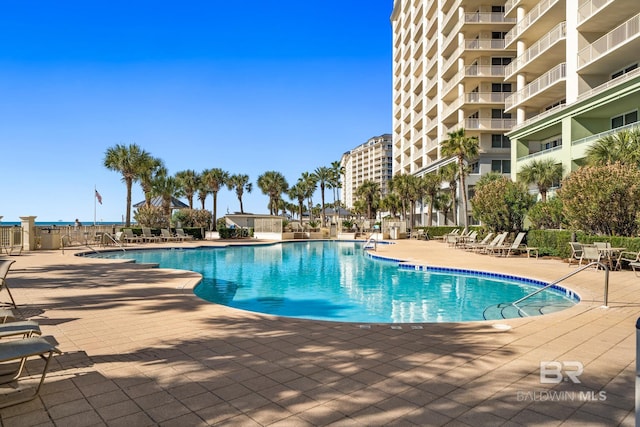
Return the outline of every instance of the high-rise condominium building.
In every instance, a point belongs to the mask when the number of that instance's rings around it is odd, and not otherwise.
[[[536,159],[552,158],[563,165],[566,174],[584,163],[586,149],[598,138],[637,123],[640,101],[640,0],[508,0],[395,0],[391,18],[393,29],[393,150],[394,172],[421,174],[437,169],[446,160],[441,157],[439,143],[447,138],[447,132],[463,127],[467,134],[479,136],[481,153],[478,163],[471,164],[470,187],[480,175],[492,170],[508,173],[516,180],[519,168]]]
[[[513,83],[505,80],[505,68],[516,58],[516,46],[507,46],[505,38],[516,22],[516,17],[505,15],[504,1],[454,0],[395,0],[391,18],[393,33],[393,161],[394,173],[407,173],[420,175],[436,171],[451,159],[443,158],[439,144],[448,138],[449,133],[464,127],[466,135],[478,137],[481,155],[471,165],[467,184],[471,188],[481,175],[493,171],[511,174],[510,139],[504,135],[516,124],[512,113],[505,111],[505,99],[515,88]],[[438,214],[438,222],[443,224],[443,218]]]
[[[388,182],[392,177],[392,138],[391,134],[383,134],[383,135],[371,138],[369,140],[343,155],[341,159],[341,165],[344,169],[344,173],[342,187],[342,201],[347,208],[352,208],[355,198],[355,192],[364,181],[372,181],[378,183],[382,192],[383,196],[387,194],[388,188]]]
[[[637,124],[640,99],[640,0],[509,0],[505,6],[505,16],[517,18],[517,23],[505,36],[506,48],[517,48],[517,58],[507,66],[505,79],[515,85],[515,93],[506,99],[506,110],[518,119],[510,134],[512,145],[512,174],[514,178],[521,167],[537,159],[551,159],[563,164],[565,174],[584,164],[586,149],[600,137]]]

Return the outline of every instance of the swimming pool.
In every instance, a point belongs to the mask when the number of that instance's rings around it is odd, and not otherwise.
[[[538,281],[497,274],[402,264],[399,260],[386,260],[364,252],[362,242],[348,241],[306,241],[261,245],[172,249],[133,250],[101,253],[100,257],[133,259],[143,263],[157,263],[164,268],[175,268],[195,271],[203,275],[203,279],[194,291],[196,295],[207,301],[245,310],[282,316],[321,320],[366,323],[406,323],[455,322],[500,319],[507,317],[518,317],[523,314],[514,307],[498,308],[496,304],[513,302],[547,284]],[[567,290],[556,288],[539,293],[519,306],[529,315],[538,315],[563,309],[575,305],[577,297]]]

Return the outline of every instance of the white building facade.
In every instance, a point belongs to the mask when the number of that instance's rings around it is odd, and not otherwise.
[[[344,153],[341,159],[341,165],[344,169],[343,179],[341,193],[343,202],[347,209],[352,208],[355,200],[355,194],[360,185],[366,181],[372,181],[379,184],[383,197],[388,193],[388,183],[392,176],[392,134],[384,134],[372,138],[348,152]]]

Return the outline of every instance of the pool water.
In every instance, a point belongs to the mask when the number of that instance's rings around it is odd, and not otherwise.
[[[235,246],[219,248],[136,250],[102,253],[101,257],[134,259],[138,262],[158,263],[160,267],[190,270],[203,274],[203,280],[194,290],[195,294],[204,300],[244,310],[282,316],[321,320],[366,323],[399,323],[454,322],[499,319],[522,316],[523,312],[505,303],[510,303],[538,289],[545,283],[495,274],[480,274],[476,272],[442,269],[424,270],[419,267],[402,265],[397,261],[384,260],[369,255],[364,251],[362,242],[316,241],[312,242],[290,242],[268,245]],[[573,306],[578,301],[573,294],[558,287],[542,292],[518,306],[528,315],[539,315]]]

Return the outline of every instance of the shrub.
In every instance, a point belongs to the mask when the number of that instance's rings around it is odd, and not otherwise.
[[[635,166],[616,163],[602,166],[584,166],[571,173],[564,181],[558,195],[562,200],[564,213],[572,228],[578,229],[590,234],[633,236],[638,233],[638,211],[640,211],[640,170]]]
[[[173,214],[173,221],[176,225],[179,221],[183,227],[183,228],[194,227],[209,229],[211,222],[211,212],[207,210],[197,209],[180,209]]]
[[[472,210],[474,217],[480,220],[486,227],[495,232],[502,231],[518,231],[523,229],[524,216],[535,201],[534,197],[528,193],[527,188],[521,183],[517,183],[506,177],[487,175],[477,183],[475,195],[471,200]]]
[[[544,202],[538,202],[531,207],[528,212],[528,218],[531,222],[533,229],[559,229],[564,227],[567,225],[563,211],[562,199],[558,197],[554,197]]]
[[[169,227],[169,218],[164,214],[164,210],[160,207],[154,206],[143,206],[134,211],[134,220],[140,225],[145,227],[158,228],[165,228]]]

